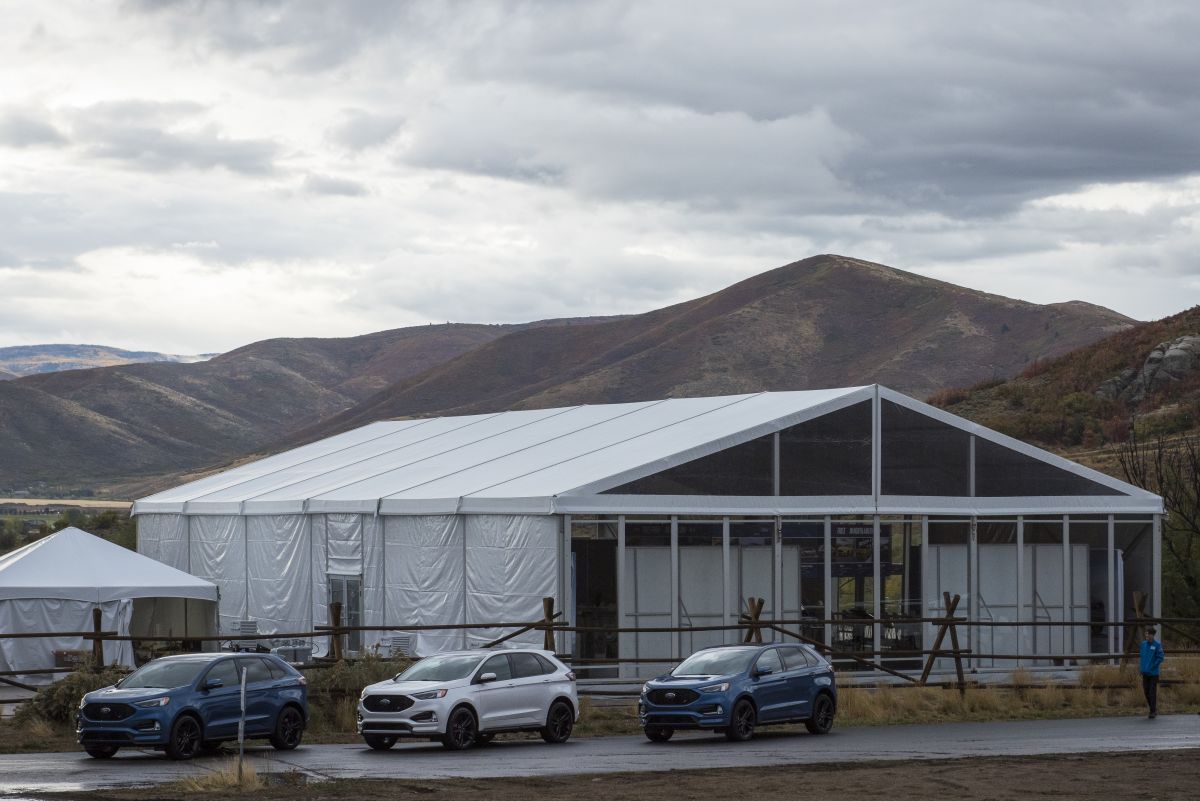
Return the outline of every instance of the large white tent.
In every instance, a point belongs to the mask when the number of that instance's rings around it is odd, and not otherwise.
[[[906,614],[961,579],[973,613],[982,611],[979,576],[999,574],[981,563],[968,535],[946,528],[952,521],[1009,523],[998,545],[1014,616],[1076,615],[1063,586],[1086,578],[1063,533],[1071,515],[1115,530],[1115,549],[1137,548],[1137,587],[1158,603],[1159,497],[881,386],[679,399],[378,422],[168,490],[136,502],[140,552],[220,585],[222,630],[251,618],[263,633],[304,631],[327,622],[330,601],[342,602],[350,624],[470,623],[538,618],[541,596],[554,596],[570,620],[583,622],[595,608],[603,625],[677,625],[700,620],[735,622],[748,597],[767,598],[771,609],[840,614],[837,580],[856,583],[842,595],[876,618],[888,612],[894,585],[916,598],[902,605]],[[485,641],[495,633],[477,630],[416,637],[418,653]],[[1041,540],[1021,545],[1022,519],[1058,521],[1056,557]],[[1089,575],[1109,603],[1122,592],[1104,558]],[[621,636],[621,654],[644,657],[651,646]],[[825,526],[802,543],[789,534],[799,524]],[[688,644],[664,634],[660,648],[678,652]],[[902,523],[908,533],[893,546],[889,538]],[[1060,601],[1045,601],[1053,576]],[[796,560],[824,559],[824,571]],[[693,536],[687,532],[701,524],[716,527]],[[862,557],[853,569],[837,561]]]
[[[0,557],[0,632],[81,632],[93,630],[93,609],[101,609],[103,630],[129,635],[182,637],[212,635],[219,596],[216,585],[122,547],[72,526]],[[41,669],[55,666],[55,651],[90,651],[90,642],[80,637],[0,639],[0,671]],[[133,648],[129,641],[105,642],[105,662],[133,666]]]

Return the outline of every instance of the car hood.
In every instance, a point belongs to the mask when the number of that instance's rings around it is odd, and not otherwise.
[[[84,697],[85,701],[102,703],[107,702],[126,702],[130,703],[142,700],[146,700],[177,692],[185,688],[166,689],[162,688],[141,688],[121,689],[111,686],[87,693]]]
[[[390,679],[375,683],[367,686],[363,691],[375,694],[402,695],[421,692],[442,688],[451,689],[465,685],[470,682],[470,678],[451,681],[409,681],[397,682]]]
[[[688,688],[707,685],[724,681],[732,681],[738,674],[725,675],[681,676],[663,675],[650,680],[649,684],[654,687],[684,687]]]

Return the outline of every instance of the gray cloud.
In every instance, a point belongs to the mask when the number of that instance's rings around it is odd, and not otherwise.
[[[331,176],[310,174],[305,177],[303,184],[304,190],[312,194],[321,195],[359,197],[367,195],[369,191],[366,186],[355,181]]]
[[[404,117],[398,114],[377,114],[358,109],[349,109],[344,114],[343,120],[329,131],[330,140],[347,149],[357,151],[382,145],[393,139],[400,131],[404,123]]]
[[[162,103],[143,101],[123,101],[98,104],[71,112],[73,137],[93,157],[122,163],[130,167],[151,172],[162,172],[183,169],[203,170],[221,168],[248,175],[266,175],[275,171],[275,160],[281,150],[274,142],[261,139],[236,139],[227,137],[213,124],[196,124],[206,107],[190,102]]]
[[[18,148],[37,146],[60,146],[66,143],[66,139],[56,127],[40,116],[23,110],[10,108],[11,109],[0,109],[0,144]]]

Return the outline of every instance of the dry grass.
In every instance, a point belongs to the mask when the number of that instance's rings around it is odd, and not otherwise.
[[[214,771],[186,778],[167,786],[167,789],[175,790],[187,794],[220,793],[232,790],[249,791],[262,789],[267,785],[258,775],[252,764],[248,762],[244,763],[240,779],[236,758]]]

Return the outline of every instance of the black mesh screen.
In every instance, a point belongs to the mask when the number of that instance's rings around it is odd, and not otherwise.
[[[872,401],[865,401],[783,430],[780,435],[781,495],[790,496],[817,495],[872,495]]]
[[[701,495],[730,495],[769,496],[774,494],[773,469],[773,442],[771,436],[766,436],[718,452],[608,490],[606,494]]]
[[[976,466],[976,495],[984,497],[1071,495],[1122,495],[1123,493],[987,440],[977,437],[975,446]]]
[[[883,400],[881,411],[881,493],[888,495],[968,496],[970,492],[970,435],[965,431],[950,426],[888,400]]]

